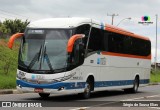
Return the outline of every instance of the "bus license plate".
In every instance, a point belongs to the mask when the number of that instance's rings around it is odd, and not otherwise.
[[[39,93],[43,92],[43,89],[42,88],[36,88],[33,90],[37,93]]]

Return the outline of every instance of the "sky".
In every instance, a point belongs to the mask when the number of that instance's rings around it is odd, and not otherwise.
[[[107,16],[113,14],[118,14],[118,16],[115,16],[114,19],[113,25],[115,25],[119,24],[118,27],[125,29],[137,34],[149,37],[151,41],[152,47],[152,62],[154,62],[155,55],[156,29],[156,14],[159,15],[157,25],[158,25],[157,32],[157,42],[158,46],[157,51],[157,62],[160,63],[160,29],[160,0],[0,0],[0,21],[4,21],[4,19],[13,19],[18,18],[24,20],[28,19],[30,21],[35,21],[39,19],[49,18],[68,17],[86,17],[95,19],[106,23],[111,24],[111,16]],[[141,17],[143,16],[150,16],[150,21],[154,23],[153,24],[145,25],[140,24],[137,22],[141,22]],[[128,18],[131,17],[131,20],[124,18]]]

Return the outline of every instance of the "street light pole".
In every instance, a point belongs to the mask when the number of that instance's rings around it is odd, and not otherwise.
[[[157,25],[158,15],[156,13],[155,17],[156,15],[156,39],[155,52],[155,72],[157,68]]]
[[[111,24],[113,25],[115,15],[116,16],[118,16],[118,14],[110,14],[112,15],[108,14],[107,15],[107,16],[111,16],[112,18],[112,20]]]
[[[116,26],[118,26],[122,21],[127,20],[125,19],[131,20],[131,17],[127,18],[125,18],[120,21]]]

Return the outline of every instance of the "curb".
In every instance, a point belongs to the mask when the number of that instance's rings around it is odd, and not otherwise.
[[[23,93],[15,89],[3,89],[5,90],[0,89],[0,94],[21,94]]]
[[[160,83],[158,82],[156,83],[149,83],[149,85],[160,85]]]

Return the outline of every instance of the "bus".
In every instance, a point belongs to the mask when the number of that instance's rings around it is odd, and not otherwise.
[[[75,17],[71,18],[53,18],[40,20],[32,22],[27,26],[24,33],[17,33],[11,36],[8,43],[8,47],[12,49],[15,39],[21,38],[21,42],[19,51],[18,62],[18,66],[16,80],[18,90],[24,92],[38,93],[42,98],[49,97],[50,94],[80,94],[85,98],[89,98],[92,92],[108,90],[121,89],[127,92],[137,93],[139,87],[147,85],[149,82],[150,77],[151,61],[151,43],[149,38],[135,34],[120,28],[110,25],[104,23],[93,19],[87,18],[80,18]]]

